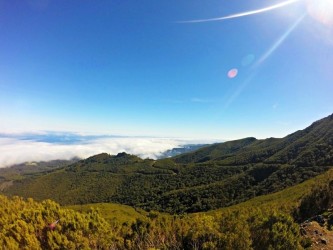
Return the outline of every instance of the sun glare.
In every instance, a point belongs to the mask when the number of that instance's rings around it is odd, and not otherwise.
[[[307,8],[308,12],[311,16],[313,18],[323,24],[327,26],[333,26],[333,0],[308,0],[307,3]]]

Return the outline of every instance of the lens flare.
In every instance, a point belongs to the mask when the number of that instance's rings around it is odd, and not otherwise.
[[[287,6],[288,5],[293,4],[301,0],[289,0],[287,1],[278,3],[278,4],[273,5],[259,9],[252,10],[235,14],[230,15],[221,17],[205,19],[201,19],[185,21],[180,21],[176,23],[194,23],[211,22],[220,21],[230,19],[238,18],[246,16],[254,15],[270,11]],[[331,0],[326,0],[329,1]]]
[[[333,0],[308,0],[307,3],[307,10],[311,17],[317,21],[318,21],[326,26],[333,26]]]
[[[230,70],[229,69],[227,76],[228,74],[228,76],[230,79],[235,78],[238,74],[238,69],[234,68]]]
[[[257,67],[260,65],[270,57],[280,46],[298,26],[304,18],[305,16],[305,14],[304,14],[295,21],[280,38],[271,46],[271,48],[264,53],[254,65],[253,67]]]

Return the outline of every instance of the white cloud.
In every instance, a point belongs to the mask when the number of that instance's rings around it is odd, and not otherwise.
[[[7,167],[19,163],[35,161],[47,161],[59,159],[70,159],[74,157],[86,158],[93,155],[105,152],[114,155],[120,152],[128,152],[126,153],[137,155],[143,158],[156,158],[162,153],[167,150],[187,144],[202,143],[202,142],[189,140],[166,138],[127,137],[121,138],[109,138],[107,137],[68,144],[54,143],[16,138],[13,136],[6,138],[2,135],[2,139],[0,136],[0,167]]]

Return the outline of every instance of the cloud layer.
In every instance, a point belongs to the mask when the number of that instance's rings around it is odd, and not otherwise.
[[[34,161],[47,161],[59,159],[70,159],[74,157],[85,158],[97,154],[105,152],[111,154],[116,154],[120,152],[125,152],[139,156],[143,158],[158,158],[164,152],[169,149],[192,143],[201,143],[188,140],[167,138],[130,137],[95,136],[83,136],[71,134],[63,134],[9,135],[0,134],[0,168],[7,167],[16,164]]]

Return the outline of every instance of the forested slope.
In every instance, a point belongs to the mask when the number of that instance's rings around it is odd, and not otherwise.
[[[299,166],[324,166],[333,165],[333,114],[327,117],[315,122],[310,126],[303,130],[298,131],[283,138],[271,138],[263,140],[258,140],[254,138],[247,138],[240,140],[232,141],[220,144],[216,144],[193,152],[174,157],[174,161],[178,163],[196,163],[213,161],[221,165],[242,165],[252,163],[283,164],[291,164]]]
[[[139,214],[131,213],[133,217],[124,222],[119,222],[114,216],[113,209],[103,211],[104,216],[108,218],[107,222],[98,212],[98,208],[103,208],[103,204],[91,204],[95,208],[91,209],[84,206],[84,213],[76,212],[72,210],[63,208],[54,202],[49,200],[38,203],[31,199],[25,200],[18,197],[8,198],[0,194],[0,244],[5,249],[112,249],[116,250],[127,249],[226,249],[253,250],[268,249],[286,249],[291,250],[302,249],[316,243],[307,235],[300,236],[304,229],[304,223],[301,223],[302,229],[296,221],[301,222],[326,211],[333,203],[333,174],[331,170],[326,173],[300,184],[277,193],[259,197],[231,207],[213,211],[182,216],[172,216],[155,212]],[[333,227],[332,212],[324,215],[325,227],[329,228]],[[120,206],[116,209],[129,210]],[[77,210],[81,211],[83,207],[77,206]]]
[[[62,204],[82,204],[102,202],[114,202],[142,208],[149,211],[150,209],[175,213],[185,213],[211,210],[236,204],[260,195],[272,193],[302,182],[328,170],[333,164],[333,115],[314,123],[304,130],[298,131],[281,139],[258,140],[250,138],[218,144],[203,148],[194,152],[171,158],[159,160],[144,159],[123,153],[114,156],[106,154],[97,155],[46,174],[15,181],[13,185],[4,190],[5,194],[32,197],[38,200],[50,198]]]

